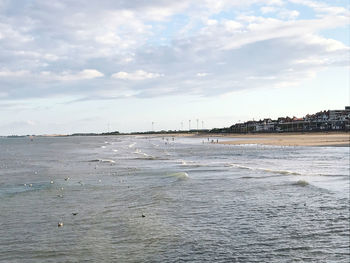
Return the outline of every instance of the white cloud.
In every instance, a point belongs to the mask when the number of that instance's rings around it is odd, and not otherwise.
[[[227,31],[234,32],[241,28],[242,28],[242,24],[236,21],[231,20],[227,20],[223,22],[224,26]]]
[[[85,69],[81,71],[76,73],[67,72],[63,72],[59,74],[45,71],[41,72],[41,76],[46,78],[50,80],[70,81],[84,80],[97,78],[105,76],[104,75],[104,74],[94,69]]]
[[[4,1],[0,14],[0,92],[2,100],[51,96],[78,96],[84,98],[91,96],[104,98],[108,94],[123,94],[127,96],[152,96],[177,94],[214,95],[226,93],[241,89],[256,88],[266,84],[292,83],[310,75],[304,72],[317,72],[320,68],[347,64],[349,48],[344,43],[319,35],[325,30],[347,26],[349,22],[349,13],[345,8],[308,0],[206,0],[199,3],[194,0],[116,1],[104,0],[87,2],[80,0],[55,4],[44,0],[33,2],[31,6],[24,5],[19,9],[14,1]],[[314,10],[316,16],[306,17],[299,5],[306,5]],[[13,14],[3,12],[8,7],[20,11]],[[119,86],[115,86],[116,80],[126,80]],[[295,3],[293,9],[289,9],[288,1]],[[113,75],[110,69],[119,69]],[[260,12],[265,16],[258,16]],[[275,76],[270,78],[263,76]]]
[[[346,9],[342,7],[332,6],[327,5],[326,3],[322,2],[307,0],[288,0],[291,2],[296,4],[300,4],[312,8],[317,12],[326,13],[333,15],[342,15],[346,14],[349,15],[349,10]]]
[[[0,77],[19,77],[26,76],[30,74],[30,72],[26,70],[13,71],[7,70],[2,70],[4,71],[0,71]]]
[[[151,73],[141,70],[137,70],[137,71],[129,73],[127,72],[123,72],[123,71],[112,74],[112,76],[110,76],[114,79],[131,80],[141,80],[158,78],[162,76],[162,74],[155,73]]]
[[[0,79],[1,77],[8,78],[29,78],[38,80],[42,79],[43,80],[55,80],[66,81],[81,80],[92,79],[102,77],[104,76],[104,74],[94,69],[85,69],[81,71],[74,73],[66,71],[65,72],[57,73],[52,72],[48,71],[43,71],[39,73],[34,73],[26,70],[14,71],[6,70],[0,71]]]
[[[295,19],[301,14],[296,10],[283,10],[278,13],[279,17],[287,19]]]
[[[301,20],[285,21],[280,19],[259,17],[255,16],[242,16],[238,18],[248,24],[246,25],[244,33],[240,33],[239,35],[234,35],[230,38],[225,39],[226,43],[224,44],[223,49],[229,49],[238,48],[244,45],[270,39],[295,37],[296,39],[305,37],[306,36],[313,36],[316,38],[320,38],[315,34],[319,31],[337,27],[349,23],[345,17],[335,17],[331,16],[312,20]]]
[[[281,6],[284,5],[284,1],[282,0],[266,0],[266,2],[265,0],[266,4],[271,5]]]
[[[263,6],[265,7],[261,7],[260,9],[263,14],[271,13],[276,12],[277,9],[275,7],[267,6]]]
[[[13,55],[26,58],[37,59],[43,59],[49,61],[56,61],[60,58],[54,54],[46,53],[41,53],[33,51],[21,50],[15,50],[14,52],[13,50]]]
[[[199,77],[205,77],[209,74],[207,73],[197,73],[196,76]]]
[[[214,19],[208,19],[207,22],[208,27],[209,26],[213,26],[218,24],[218,21]]]
[[[0,39],[6,40],[13,41],[14,46],[15,45],[19,44],[17,42],[23,43],[28,42],[33,40],[34,38],[28,34],[25,33],[20,31],[20,30],[15,29],[15,27],[10,24],[2,23],[0,21]]]
[[[323,47],[324,47],[327,52],[332,52],[343,51],[345,55],[350,49],[350,47],[347,46],[341,42],[333,39],[329,39],[314,35],[306,35],[302,38],[304,39],[309,43],[315,45],[319,45]]]

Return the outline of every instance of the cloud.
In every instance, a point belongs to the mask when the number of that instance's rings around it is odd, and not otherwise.
[[[288,0],[291,2],[296,4],[300,4],[311,8],[320,13],[327,13],[333,15],[342,15],[346,14],[349,15],[349,10],[343,7],[334,6],[330,6],[323,2],[307,0]]]
[[[263,6],[265,7],[261,7],[260,9],[263,14],[271,13],[276,12],[277,9],[275,7],[267,6]]]
[[[29,71],[25,70],[14,71],[6,70],[2,70],[4,71],[0,71],[0,78],[3,77],[20,77],[24,76],[29,75]]]
[[[301,13],[296,10],[283,10],[279,12],[278,15],[281,18],[292,19],[296,19],[300,14]]]
[[[204,77],[208,75],[208,73],[197,73],[196,76],[199,77]]]
[[[21,32],[20,30],[14,29],[16,28],[12,25],[7,23],[1,23],[0,21],[0,40],[7,40],[15,42],[12,44],[16,45],[18,41],[19,42],[22,43],[26,43],[33,40],[34,38],[25,32]]]
[[[141,80],[158,78],[162,76],[161,74],[155,73],[150,73],[142,70],[138,70],[136,71],[131,73],[123,72],[123,71],[112,74],[112,76],[110,76],[114,79],[129,80]]]
[[[20,121],[16,121],[8,123],[1,125],[0,126],[1,129],[7,129],[12,130],[25,127],[26,128],[31,127],[37,125],[37,123],[35,121],[31,120],[22,120]]]
[[[246,0],[207,0],[200,2],[189,0],[170,1],[164,0],[142,1],[121,1],[103,0],[97,1],[67,0],[54,3],[42,0],[20,3],[13,1],[1,1],[0,22],[0,101],[30,100],[37,98],[65,98],[69,101],[114,98],[149,97],[180,94],[202,96],[210,96],[228,93],[238,90],[271,86],[283,86],[296,83],[326,67],[347,66],[349,47],[341,41],[321,36],[321,32],[347,26],[349,22],[349,12],[343,7],[307,0]],[[315,14],[309,17],[303,13],[305,6],[312,8]],[[293,9],[289,8],[288,3],[293,3]]]
[[[223,23],[223,24],[225,28],[228,32],[234,32],[242,28],[243,27],[242,24],[236,21],[230,20],[225,20]]]
[[[102,77],[104,76],[104,74],[94,69],[85,69],[81,71],[76,73],[67,72],[63,72],[59,74],[57,74],[50,72],[41,72],[41,76],[43,76],[43,77],[55,80],[68,81],[86,80],[91,79]]]
[[[104,74],[94,69],[84,69],[84,70],[74,73],[66,71],[60,73],[56,73],[47,71],[43,71],[38,74],[33,73],[26,70],[14,71],[6,70],[0,71],[0,77],[7,78],[22,78],[29,77],[40,81],[41,80],[50,80],[71,81],[91,79],[102,77],[104,76]]]

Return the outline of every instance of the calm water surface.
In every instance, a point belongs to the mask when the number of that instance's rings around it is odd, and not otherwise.
[[[0,262],[338,262],[349,262],[349,147],[284,147],[247,145],[243,146],[210,144],[205,138],[189,138],[135,137],[119,136],[115,137],[92,137],[36,138],[32,142],[27,138],[0,138]],[[58,222],[63,222],[63,227],[58,227]]]

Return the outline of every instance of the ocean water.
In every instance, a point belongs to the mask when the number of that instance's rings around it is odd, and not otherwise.
[[[290,147],[247,145],[230,145],[212,144],[205,138],[187,138],[127,136],[79,137],[36,138],[32,141],[27,138],[0,138],[0,262],[266,262],[349,262],[349,147]],[[57,227],[59,222],[63,223],[63,227]]]

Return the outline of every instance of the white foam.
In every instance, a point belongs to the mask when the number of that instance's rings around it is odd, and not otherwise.
[[[237,164],[232,163],[228,165],[231,166],[242,169],[246,169],[250,170],[261,171],[269,173],[281,174],[290,175],[301,175],[300,173],[286,170],[279,170],[257,167],[258,168],[246,166],[238,164]]]
[[[175,172],[177,173],[168,174],[169,177],[175,177],[182,180],[190,178],[189,177],[189,175],[185,172]]]
[[[261,168],[257,168],[257,170],[260,170],[265,172],[274,173],[280,174],[295,175],[302,175],[299,173],[286,170],[279,170],[269,169]]]
[[[115,161],[114,160],[106,159],[101,159],[98,161],[105,163],[115,163]]]

